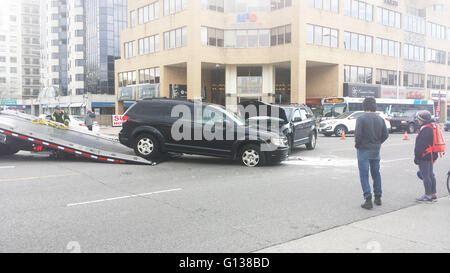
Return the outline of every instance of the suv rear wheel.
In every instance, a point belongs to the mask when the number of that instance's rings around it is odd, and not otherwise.
[[[241,162],[244,166],[251,167],[263,166],[265,163],[265,157],[264,153],[260,151],[260,147],[258,145],[250,144],[249,145],[245,145],[241,150],[239,156],[239,158]]]
[[[317,138],[316,134],[312,133],[310,137],[310,142],[306,144],[306,148],[309,150],[314,150],[316,146],[317,142]]]
[[[160,155],[160,145],[158,141],[154,136],[147,134],[141,134],[143,135],[139,135],[135,142],[134,147],[135,154],[143,158],[148,159],[155,159],[159,157]]]

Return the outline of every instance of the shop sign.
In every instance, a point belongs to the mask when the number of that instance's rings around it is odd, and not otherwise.
[[[359,84],[348,83],[344,83],[344,97],[363,98],[370,97],[379,98],[380,96],[380,89],[381,89],[379,85]]]
[[[187,85],[184,85],[172,84],[170,85],[169,85],[171,97],[173,99],[187,99]]]
[[[424,89],[412,89],[403,87],[399,87],[399,99],[418,99],[422,100],[426,98],[426,90]],[[397,99],[397,87],[393,86],[381,86],[381,98],[390,99]]]
[[[237,22],[242,23],[250,22],[255,23],[257,22],[257,15],[253,13],[248,13],[244,14],[238,14],[237,17]]]
[[[112,118],[112,126],[115,127],[121,127],[123,123],[123,115],[113,115]]]
[[[1,100],[1,103],[0,104],[3,105],[17,105],[17,100]]]
[[[448,91],[430,91],[430,96],[432,100],[438,101],[443,100],[447,100],[448,97],[447,92]]]

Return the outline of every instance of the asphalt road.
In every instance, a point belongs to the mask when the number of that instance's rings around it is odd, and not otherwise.
[[[344,141],[338,138],[319,137],[317,150],[311,151],[301,148],[287,161],[278,166],[259,168],[246,168],[227,160],[203,157],[186,156],[153,166],[113,165],[77,160],[55,161],[44,155],[34,155],[23,152],[11,157],[0,158],[0,252],[251,252],[364,219],[414,205],[414,199],[423,193],[423,186],[416,176],[416,167],[412,161],[415,134],[410,136],[411,140],[403,142],[403,134],[393,134],[382,149],[382,172],[384,191],[384,205],[371,211],[361,210],[362,195],[353,145],[353,136]],[[436,162],[435,172],[438,180],[438,192],[440,196],[447,196],[445,185],[446,174],[450,167],[450,156]],[[450,133],[445,133],[447,143],[450,143]]]

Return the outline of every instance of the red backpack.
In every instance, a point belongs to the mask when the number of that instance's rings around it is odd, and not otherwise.
[[[434,123],[430,123],[423,126],[422,129],[426,127],[432,128],[433,132],[433,145],[430,146],[426,149],[424,154],[422,155],[423,157],[428,154],[431,154],[431,161],[433,162],[434,160],[433,153],[437,153],[442,157],[445,152],[446,146],[445,142],[440,125],[438,125],[440,124],[436,122]]]

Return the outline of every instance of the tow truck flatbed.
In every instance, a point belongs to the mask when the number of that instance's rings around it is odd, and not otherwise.
[[[136,156],[133,150],[123,145],[115,138],[100,134],[89,132],[83,132],[71,129],[60,129],[41,124],[33,124],[32,122],[36,117],[14,111],[4,110],[0,112],[0,139],[1,145],[18,150],[34,150],[30,147],[35,147],[39,146],[49,150],[58,151],[101,162],[105,162],[121,164],[142,164],[153,165],[154,163],[143,158]]]

